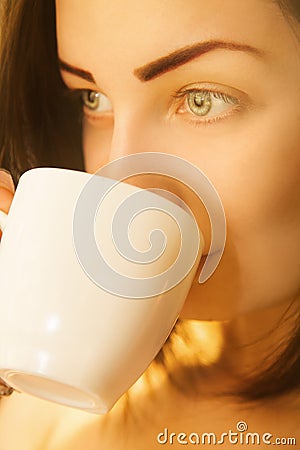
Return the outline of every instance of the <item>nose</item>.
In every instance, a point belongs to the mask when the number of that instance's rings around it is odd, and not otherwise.
[[[84,123],[83,143],[85,164],[85,168],[88,172],[93,173],[107,164],[113,161],[131,154],[148,152],[161,151],[161,146],[159,142],[161,139],[160,133],[155,129],[155,124],[147,117],[143,111],[134,110],[130,111],[125,109],[119,111],[115,108],[113,117],[106,118],[92,123],[87,119]]]
[[[152,151],[159,151],[159,145],[157,136],[160,134],[154,131],[149,118],[147,119],[141,111],[136,110],[131,112],[120,112],[115,115],[114,125],[112,132],[111,143],[109,151],[109,161],[111,161],[132,154]]]
[[[136,111],[129,113],[127,112],[116,114],[111,136],[111,141],[107,156],[107,164],[120,159],[119,163],[108,166],[107,176],[115,177],[119,179],[127,176],[127,182],[131,183],[141,188],[151,188],[155,186],[166,189],[166,182],[161,175],[148,172],[149,168],[145,158],[136,157],[125,161],[124,157],[131,155],[139,154],[167,152],[167,149],[163,147],[164,140],[161,135],[161,133],[157,128],[157,124],[153,118],[144,115],[142,111]]]
[[[141,137],[140,132],[141,124],[138,118],[133,115],[129,116],[128,114],[120,114],[117,116],[115,116],[114,124],[112,134],[111,143],[109,151],[109,161],[112,161],[121,157],[124,156],[142,151],[142,149],[138,150],[141,145]]]
[[[102,168],[102,175],[120,180],[124,178],[130,183],[141,188],[159,188],[178,196],[194,213],[200,229],[205,237],[206,246],[203,251],[207,254],[210,240],[210,222],[206,209],[193,192],[180,176],[176,179],[169,172],[171,168],[162,163],[159,154],[160,153],[183,157],[186,155],[179,151],[182,147],[180,140],[174,134],[170,134],[170,127],[166,126],[165,122],[153,114],[145,113],[146,108],[140,108],[136,107],[129,110],[114,110],[114,122],[111,126],[109,143],[107,139],[106,157],[103,165],[127,156],[139,153],[157,153],[157,157],[155,166],[157,170],[146,166],[147,159],[139,158],[129,160],[130,167],[129,172],[133,175],[128,175],[128,161],[121,160],[120,163],[109,165],[107,170]],[[179,159],[176,163],[180,164]]]

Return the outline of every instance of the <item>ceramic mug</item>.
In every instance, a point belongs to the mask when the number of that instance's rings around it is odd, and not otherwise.
[[[0,211],[0,228],[3,232],[0,249],[0,377],[16,390],[58,403],[94,413],[105,414],[141,375],[156,356],[172,329],[189,291],[200,259],[203,246],[198,229],[191,214],[169,199],[122,182],[118,183],[108,178],[71,170],[41,167],[27,171],[21,177],[8,215]],[[100,203],[94,212],[95,203],[100,198]],[[135,211],[136,207],[141,209],[140,215]]]

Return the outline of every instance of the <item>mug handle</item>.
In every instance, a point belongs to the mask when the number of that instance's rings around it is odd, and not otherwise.
[[[12,394],[14,390],[13,388],[9,386],[0,378],[0,399],[2,395],[3,396],[8,396]],[[2,211],[0,209],[0,231],[4,231],[6,224],[8,215]]]

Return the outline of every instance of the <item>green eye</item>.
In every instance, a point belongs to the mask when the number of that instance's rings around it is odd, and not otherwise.
[[[100,98],[101,94],[98,92],[91,90],[86,90],[82,92],[82,99],[85,106],[92,110],[96,110],[99,108],[100,104]]]
[[[187,94],[187,102],[191,112],[199,116],[203,116],[207,115],[210,111],[212,107],[212,101],[211,94],[210,92],[192,91]]]
[[[240,100],[237,97],[229,95],[227,93],[215,90],[203,89],[195,87],[178,91],[174,94],[176,110],[176,114],[180,114],[186,117],[191,117],[191,120],[197,123],[211,123],[231,115],[235,112],[240,111],[242,107]]]
[[[82,93],[82,101],[85,108],[85,112],[90,115],[97,115],[98,118],[103,115],[107,115],[112,113],[112,105],[108,97],[102,93],[94,90],[83,90]]]

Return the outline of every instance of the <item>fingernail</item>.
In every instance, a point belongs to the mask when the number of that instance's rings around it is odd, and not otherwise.
[[[8,190],[13,193],[15,192],[15,188],[14,184],[13,179],[9,171],[5,169],[1,168],[0,169],[0,187],[5,188]]]

